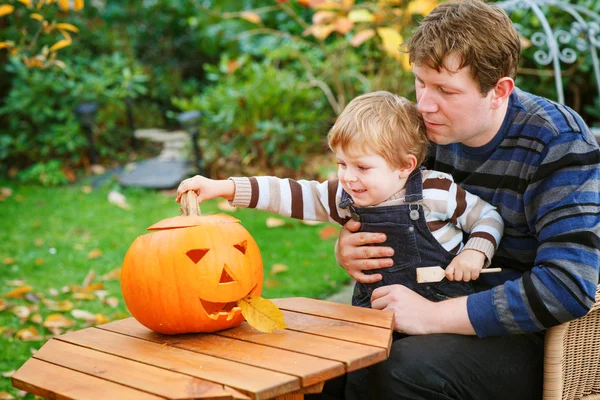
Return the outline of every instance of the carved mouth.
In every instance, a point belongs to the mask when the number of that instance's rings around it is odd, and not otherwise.
[[[240,313],[241,313],[241,308],[237,306],[237,301],[223,303],[217,302],[212,302],[199,298],[200,301],[208,317],[214,320],[225,319],[228,321],[232,319]],[[242,298],[247,296],[256,288],[256,284],[247,294],[241,297]]]

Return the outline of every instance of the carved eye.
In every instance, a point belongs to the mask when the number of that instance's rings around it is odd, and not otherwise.
[[[194,250],[190,250],[185,254],[196,264],[207,254],[210,249],[192,249]]]
[[[247,246],[247,240],[245,240],[239,243],[234,245],[235,248],[244,254],[246,254]]]

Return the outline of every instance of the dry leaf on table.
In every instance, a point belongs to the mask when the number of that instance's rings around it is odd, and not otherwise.
[[[236,303],[241,308],[242,314],[248,323],[253,327],[261,332],[270,333],[286,327],[283,314],[275,304],[271,301],[258,296],[247,296]]]

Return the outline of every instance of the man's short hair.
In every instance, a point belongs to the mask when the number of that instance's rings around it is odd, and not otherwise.
[[[446,3],[438,6],[422,20],[410,39],[405,44],[411,62],[438,70],[444,67],[444,58],[451,53],[455,53],[461,57],[462,61],[459,69],[469,65],[473,79],[478,83],[481,93],[485,95],[494,87],[500,78],[505,77],[515,78],[521,52],[519,35],[507,14],[496,4],[487,4],[479,0],[465,0]]]
[[[329,130],[328,139],[330,148],[335,151],[338,147],[352,155],[357,152],[374,153],[383,157],[392,168],[404,168],[409,162],[407,155],[415,155],[418,166],[423,162],[427,153],[428,143],[424,122],[415,105],[407,99],[385,91],[377,91],[358,96],[351,101],[337,119],[335,125]]]

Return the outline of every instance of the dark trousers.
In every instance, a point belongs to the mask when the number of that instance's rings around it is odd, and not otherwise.
[[[326,383],[322,395],[306,395],[306,399],[340,399],[353,400],[358,399],[395,400],[405,399],[440,400],[507,400],[534,400],[542,398],[543,371],[543,336],[539,334],[518,335],[503,337],[494,337],[481,339],[474,336],[439,334],[441,335],[409,336],[393,342],[389,359],[367,369],[354,372]]]

